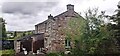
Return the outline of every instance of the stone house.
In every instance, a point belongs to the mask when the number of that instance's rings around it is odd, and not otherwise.
[[[64,29],[68,26],[68,23],[70,19],[73,19],[77,17],[84,18],[82,17],[77,13],[74,11],[74,5],[68,4],[67,7],[67,11],[64,12],[58,15],[53,17],[51,14],[49,15],[47,20],[43,22],[36,25],[35,26],[35,33],[44,33],[44,48],[47,48],[47,52],[63,52],[67,49],[65,48],[70,48],[74,47],[74,43],[67,40],[66,41],[66,36],[63,30]]]
[[[23,51],[22,48],[26,48],[27,51],[30,52],[32,51],[32,53],[36,53],[38,51],[36,50],[41,50],[41,53],[44,49],[46,53],[47,52],[63,52],[67,50],[65,49],[73,48],[74,46],[74,42],[72,41],[70,41],[66,39],[66,35],[64,31],[64,29],[68,28],[68,24],[71,19],[74,19],[80,17],[82,20],[83,18],[83,17],[79,15],[79,14],[74,11],[74,5],[68,4],[67,7],[67,11],[64,12],[58,15],[53,17],[51,14],[47,17],[49,18],[43,22],[36,25],[35,26],[35,30],[33,35],[23,36],[25,37],[15,40],[14,44],[15,48],[14,48],[17,54],[18,53],[19,53]]]

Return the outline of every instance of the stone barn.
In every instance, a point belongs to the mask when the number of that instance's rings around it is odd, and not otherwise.
[[[39,50],[43,48],[44,48],[44,33],[38,33],[40,34],[36,34],[25,36],[21,38],[14,41],[14,44],[15,48],[14,48],[17,54],[18,53],[25,51],[22,49],[26,49],[27,52],[30,53],[28,52],[37,53],[37,50]]]

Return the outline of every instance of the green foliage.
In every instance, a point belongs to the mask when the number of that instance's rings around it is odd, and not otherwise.
[[[114,39],[114,42],[116,46],[115,46],[118,51],[119,54],[120,52],[120,48],[119,50],[120,46],[120,11],[118,10],[117,12],[118,13],[112,16],[107,17],[113,22],[115,23],[113,24],[114,23],[110,23],[108,24],[109,28],[108,28],[110,32],[110,37]],[[118,9],[119,9],[120,9],[119,6]]]
[[[98,14],[98,9],[96,8],[94,9],[90,9],[86,12],[85,17],[87,18],[83,19],[82,17],[77,17],[73,19],[70,20],[68,26],[69,26],[66,30],[66,32],[65,30],[67,36],[66,37],[74,41],[75,45],[75,46],[76,47],[71,50],[72,51],[72,55],[78,56],[81,55],[86,56],[88,54],[94,55],[97,54],[103,55],[104,54],[116,53],[118,51],[115,46],[115,39],[111,37],[110,36],[111,33],[108,29],[108,25],[104,23],[103,19],[105,18],[103,17],[105,12],[101,11],[103,12],[100,14]]]
[[[84,31],[85,25],[85,21],[82,17],[76,16],[76,18],[74,18],[70,20],[69,19],[68,27],[64,30],[67,36],[65,37],[70,39],[73,40],[79,40],[78,37],[83,35],[83,33],[85,30]],[[80,32],[81,32],[81,33],[80,34]],[[75,38],[72,38],[73,37]]]
[[[0,56],[14,56],[15,52],[15,51],[11,49],[12,50],[2,50],[2,55]]]
[[[17,35],[13,38],[16,39],[17,39],[27,35],[32,35],[34,33],[31,31],[22,31],[18,32],[20,31],[15,31],[14,34]],[[15,32],[16,32],[16,33],[15,34]]]
[[[1,27],[2,33],[2,37],[6,37],[6,31],[5,24],[5,20],[2,19],[4,18],[0,18],[0,26],[3,26]]]
[[[106,29],[108,28],[107,24],[103,23],[105,22],[101,20],[105,18],[104,17],[103,18],[104,14],[102,11],[101,15],[96,14],[98,13],[98,9],[94,8],[96,9],[92,9],[94,10],[89,9],[86,15],[86,20],[87,18],[86,22],[87,20],[87,24],[85,36],[87,39],[85,39],[85,41],[86,47],[85,45],[88,54],[102,54],[113,53],[116,48],[117,47],[113,47],[115,46],[113,38],[110,38],[109,36],[110,32]]]
[[[17,32],[15,30],[14,35],[15,38],[17,36]]]
[[[66,39],[70,39],[73,43],[74,42],[76,48],[72,49],[71,52],[72,50],[72,55],[78,56],[83,53],[85,53],[80,49],[83,48],[84,48],[83,40],[84,36],[85,29],[86,25],[85,27],[86,23],[85,19],[82,18],[84,17],[77,16],[69,20],[68,25],[68,27],[64,30],[66,34]]]
[[[26,35],[24,31],[23,34],[24,37]]]

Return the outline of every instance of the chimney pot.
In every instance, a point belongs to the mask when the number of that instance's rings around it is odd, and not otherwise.
[[[53,16],[50,14],[48,17],[48,19],[53,19]]]

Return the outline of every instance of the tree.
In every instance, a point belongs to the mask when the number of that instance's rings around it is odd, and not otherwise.
[[[86,27],[85,38],[87,39],[84,39],[85,41],[84,45],[85,43],[86,47],[85,45],[86,49],[85,47],[86,50],[86,53],[91,54],[97,54],[95,53],[100,54],[101,54],[102,51],[101,50],[101,48],[99,48],[99,44],[102,40],[103,36],[102,37],[103,34],[101,29],[104,27],[100,27],[102,26],[100,25],[105,23],[101,20],[103,18],[101,13],[101,15],[98,15],[98,8],[93,8],[95,9],[91,9],[87,10],[87,12],[85,14],[87,24],[86,22]],[[100,50],[101,52],[99,52]]]
[[[66,31],[66,34],[68,38],[72,39],[75,43],[75,48],[72,50],[74,50],[73,52],[74,56],[75,54],[78,55],[83,55],[90,54],[94,55],[97,54],[101,55],[114,52],[116,51],[116,48],[114,44],[114,38],[109,37],[110,32],[107,30],[108,26],[109,25],[105,24],[104,20],[103,22],[104,17],[103,17],[105,12],[103,10],[100,15],[99,13],[98,15],[98,8],[94,8],[96,9],[91,9],[87,10],[87,13],[86,11],[85,16],[86,14],[85,19],[81,20],[82,19],[78,17],[77,19],[77,17],[72,20],[70,20],[69,25],[69,26]]]
[[[26,35],[24,31],[22,35],[23,36],[25,36]]]
[[[0,39],[2,36],[2,18],[0,18]]]
[[[17,32],[15,30],[14,35],[15,38],[17,36]]]
[[[120,52],[120,5],[118,5],[118,9],[116,10],[117,12],[117,14],[111,16],[107,16],[108,19],[109,17],[112,23],[109,23],[108,27],[109,25],[109,28],[108,28],[111,33],[110,36],[112,38],[114,38],[116,47],[117,47],[118,51],[119,54]]]
[[[2,27],[2,37],[6,37],[6,31],[5,24],[5,20],[2,19],[4,18],[0,18],[0,22]]]
[[[114,38],[110,37],[111,32],[108,30],[109,26],[108,28],[108,23],[107,25],[103,19],[107,18],[103,16],[105,16],[105,11],[101,11],[101,14],[98,14],[98,12],[99,12],[97,8],[93,9],[89,9],[86,13],[86,18],[87,24],[85,36],[87,38],[85,44],[86,44],[85,48],[86,46],[87,53],[92,54],[101,54],[101,55],[113,53],[118,51],[117,50],[115,46],[115,42],[114,44],[115,41]]]

